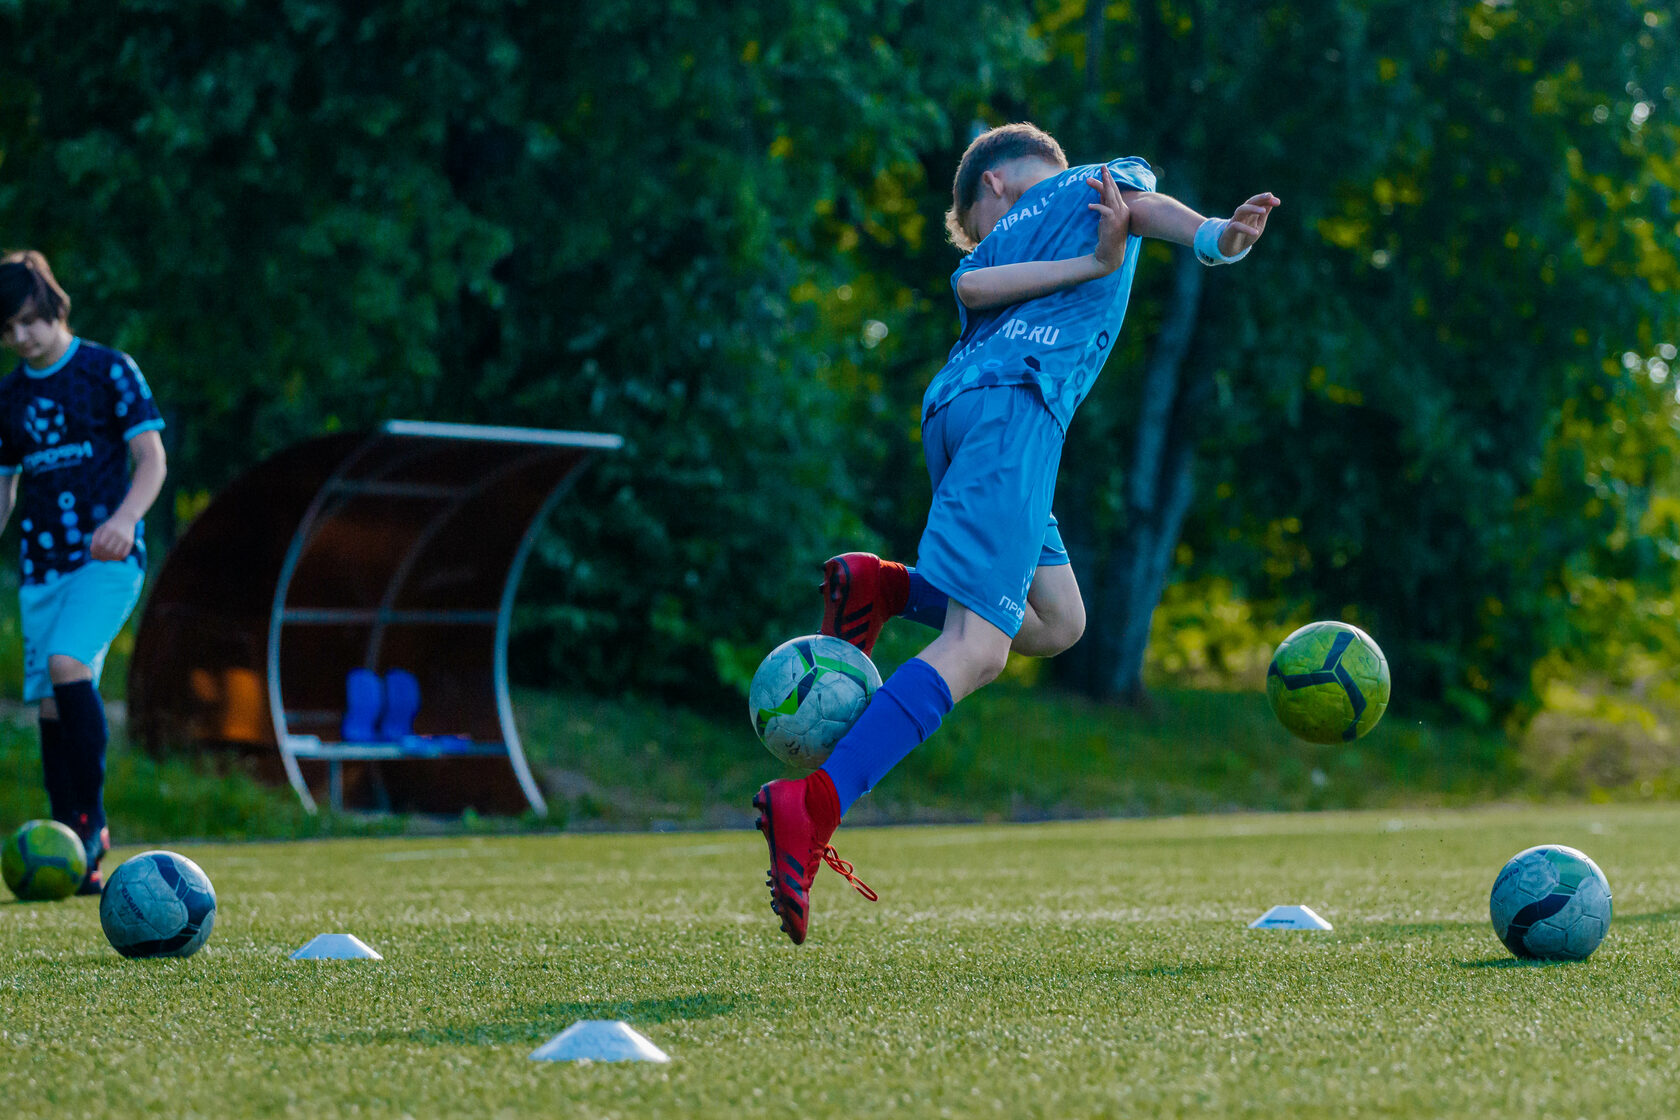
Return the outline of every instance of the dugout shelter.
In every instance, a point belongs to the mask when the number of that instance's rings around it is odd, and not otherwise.
[[[175,544],[156,578],[139,625],[128,681],[130,732],[155,755],[182,749],[232,753],[253,760],[260,775],[290,784],[311,813],[322,798],[336,808],[546,813],[547,807],[521,748],[507,681],[507,649],[516,589],[538,528],[594,455],[622,447],[622,438],[610,434],[390,420],[371,432],[326,435],[294,445],[249,470],[216,496]],[[348,676],[353,669],[385,674],[398,668],[418,681],[421,700],[409,734],[344,740]]]

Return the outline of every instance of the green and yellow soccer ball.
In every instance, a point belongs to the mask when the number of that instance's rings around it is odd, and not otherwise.
[[[0,868],[7,886],[18,899],[29,901],[57,900],[70,896],[78,889],[86,876],[87,868],[85,846],[72,829],[57,821],[37,819],[26,822],[7,839],[0,854]]]
[[[1319,621],[1293,632],[1280,644],[1269,666],[1266,682],[1267,694],[1274,713],[1287,729],[1300,738],[1320,744],[1351,742],[1368,733],[1380,720],[1389,702],[1391,685],[1389,667],[1379,647],[1364,631],[1336,621]]]

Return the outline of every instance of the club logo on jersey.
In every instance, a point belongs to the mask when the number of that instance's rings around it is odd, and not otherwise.
[[[1027,342],[1053,346],[1059,337],[1060,327],[1045,325],[1034,325],[1017,318],[1011,318],[999,329],[998,334],[1002,337],[1013,339],[1025,338]]]
[[[24,411],[24,427],[38,445],[52,447],[60,443],[64,436],[66,424],[64,411],[59,403],[50,399],[37,397],[27,404]]]
[[[67,432],[66,417],[61,404],[48,398],[37,397],[29,401],[23,411],[23,427],[39,449],[23,456],[23,468],[32,475],[77,465],[93,457],[93,448],[90,440],[77,443],[64,443]]]

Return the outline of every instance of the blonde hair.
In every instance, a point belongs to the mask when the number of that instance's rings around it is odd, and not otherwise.
[[[960,160],[953,182],[952,205],[945,215],[945,225],[950,241],[965,253],[973,250],[978,242],[965,229],[966,216],[977,201],[983,173],[1013,160],[1025,157],[1039,158],[1063,168],[1069,165],[1061,145],[1047,132],[1030,123],[1017,122],[990,129],[973,140]]]

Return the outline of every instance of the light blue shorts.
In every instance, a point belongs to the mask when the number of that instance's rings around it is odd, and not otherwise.
[[[927,418],[923,426],[924,453],[934,489],[915,567],[933,586],[1013,637],[1022,625],[1027,595],[1038,567],[1068,564],[1069,560],[1051,508],[1064,433],[1033,386],[995,386],[964,391]]]
[[[66,655],[90,667],[97,687],[109,646],[136,605],[145,577],[139,565],[129,560],[117,562],[92,561],[48,583],[23,585],[19,591],[24,648],[24,701],[37,701],[54,695],[47,665],[52,655]]]

